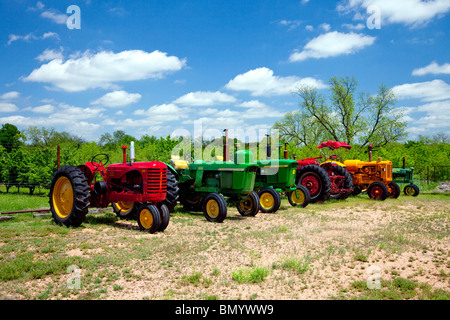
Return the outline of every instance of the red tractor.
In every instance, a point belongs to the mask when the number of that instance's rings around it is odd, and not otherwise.
[[[106,169],[105,166],[110,158],[105,154],[97,154],[90,162],[77,166],[66,165],[61,167],[55,172],[50,186],[49,201],[52,215],[56,223],[77,227],[84,221],[89,207],[100,207],[104,208],[111,204],[116,214],[121,218],[132,218],[137,219],[140,230],[152,233],[165,230],[169,223],[170,217],[169,209],[166,204],[176,201],[178,186],[168,186],[169,169],[165,164],[159,161],[141,162],[134,162],[134,146],[132,142],[131,149],[130,162],[126,163],[126,146],[122,146],[124,159],[123,163],[109,165]],[[176,191],[170,195],[175,199],[166,199],[168,188]],[[101,179],[96,180],[99,174]]]
[[[316,157],[298,160],[297,175],[296,185],[302,185],[309,189],[311,198],[311,202],[324,201],[330,198],[335,199],[345,199],[353,192],[353,185],[352,178],[350,174],[342,163],[336,161],[337,157],[334,155],[328,157],[324,155],[326,160],[323,162],[319,162],[319,159],[323,159],[323,156]],[[322,142],[318,147],[319,149],[326,148],[333,150],[338,147],[334,145],[334,141]],[[344,143],[340,143],[339,147],[342,147],[350,149],[351,147]]]

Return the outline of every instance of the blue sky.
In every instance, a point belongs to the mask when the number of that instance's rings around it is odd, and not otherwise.
[[[138,138],[143,135],[167,136],[180,128],[194,134],[194,123],[202,123],[202,129],[230,129],[267,130],[288,111],[298,110],[299,98],[292,92],[300,85],[316,86],[323,94],[327,93],[328,79],[333,76],[355,76],[359,82],[359,90],[374,94],[382,82],[393,89],[398,98],[397,107],[402,109],[408,124],[409,139],[414,139],[417,135],[450,134],[450,61],[448,32],[450,28],[450,0],[421,1],[417,0],[271,1],[169,1],[50,1],[0,0],[0,124],[12,123],[22,130],[29,126],[50,127],[80,136],[87,140],[97,140],[103,133],[121,130]],[[79,23],[79,28],[68,27],[67,20]],[[80,11],[66,11],[70,5],[77,5]]]

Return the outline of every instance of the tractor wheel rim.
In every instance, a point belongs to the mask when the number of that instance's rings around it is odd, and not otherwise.
[[[243,211],[246,212],[250,211],[251,210],[253,206],[253,202],[249,195],[246,199],[246,200],[240,202],[240,206]]]
[[[74,201],[73,189],[72,185],[70,181],[67,177],[61,176],[56,182],[54,187],[53,192],[52,198],[56,214],[61,218],[65,218],[69,215],[72,210],[73,205]]]
[[[415,191],[413,187],[408,187],[410,186],[406,187],[406,194],[408,195],[412,195],[416,192]]]
[[[118,201],[120,202],[116,202],[116,206],[122,213],[126,213],[132,209],[133,208],[134,202],[130,201]]]
[[[142,210],[141,210],[139,218],[140,220],[141,225],[146,229],[150,229],[153,224],[153,216],[149,209],[144,209]]]
[[[217,218],[220,210],[218,202],[215,200],[212,199],[208,201],[206,207],[206,211],[209,217],[213,218]]]
[[[319,193],[321,189],[321,184],[318,178],[314,175],[309,175],[305,177],[304,177],[302,181],[302,185],[306,187],[310,192],[310,194],[314,196],[315,195]]]
[[[373,188],[372,186],[371,194],[374,199],[378,199],[382,197],[383,193],[383,191],[381,187],[379,186],[374,186]]]
[[[291,196],[292,201],[296,204],[302,204],[305,200],[305,196],[303,192],[301,190],[297,189],[296,191],[292,191]],[[298,196],[297,198],[297,194],[298,192]]]
[[[275,202],[275,200],[273,196],[271,194],[267,193],[263,193],[260,198],[260,202],[261,206],[265,209],[270,209],[274,206]]]
[[[394,187],[390,186],[388,186],[388,191],[389,197],[394,197],[395,195],[395,191]]]

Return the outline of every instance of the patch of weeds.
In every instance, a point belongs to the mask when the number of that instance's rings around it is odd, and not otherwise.
[[[189,276],[185,275],[181,277],[181,283],[184,285],[193,284],[191,285],[197,286],[202,285],[203,287],[208,288],[213,280],[211,280],[205,277],[203,277],[202,273],[198,272],[195,272]]]
[[[352,288],[358,291],[359,295],[355,299],[370,300],[407,300],[411,299],[432,300],[448,300],[450,297],[450,291],[440,290],[442,289],[432,290],[430,286],[413,280],[409,280],[401,277],[398,277],[391,281],[381,281],[380,289],[370,289],[365,281],[358,281],[351,284]]]
[[[263,282],[268,275],[269,275],[269,271],[267,268],[263,267],[254,267],[250,269],[239,269],[235,271],[232,272],[232,279],[237,282],[240,283],[256,283]]]
[[[302,274],[306,272],[311,270],[311,269],[310,265],[311,261],[309,256],[307,256],[302,258],[296,257],[289,257],[285,258],[278,264],[274,264],[273,266],[274,268],[281,267],[282,269],[289,270],[293,270],[300,274]]]

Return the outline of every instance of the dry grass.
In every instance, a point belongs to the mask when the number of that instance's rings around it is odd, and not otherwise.
[[[422,285],[422,291],[418,287],[412,296],[399,295],[400,299],[431,299],[430,295],[421,294],[426,286],[428,292],[439,292],[438,298],[449,298],[450,200],[448,196],[421,195],[417,198],[402,196],[398,200],[372,201],[363,195],[340,202],[333,201],[322,204],[313,204],[304,209],[291,207],[285,199],[281,208],[276,214],[259,214],[254,217],[242,218],[235,208],[228,207],[228,217],[223,223],[217,224],[206,221],[201,214],[185,214],[181,208],[172,215],[170,224],[165,232],[151,235],[137,231],[137,222],[117,220],[110,211],[91,214],[80,228],[70,229],[55,226],[49,218],[40,219],[25,217],[0,224],[0,277],[0,298],[5,299],[267,299],[320,299],[385,298],[371,295],[366,288],[362,291],[356,284],[366,283],[371,276],[370,270],[377,268],[384,283],[400,278]],[[66,272],[69,265],[77,265],[81,288],[69,289],[66,281],[75,275]],[[32,272],[38,265],[43,264],[61,263],[61,267],[40,273]],[[25,270],[21,274],[7,278],[5,274],[13,264]],[[21,258],[25,267],[17,264]]]

